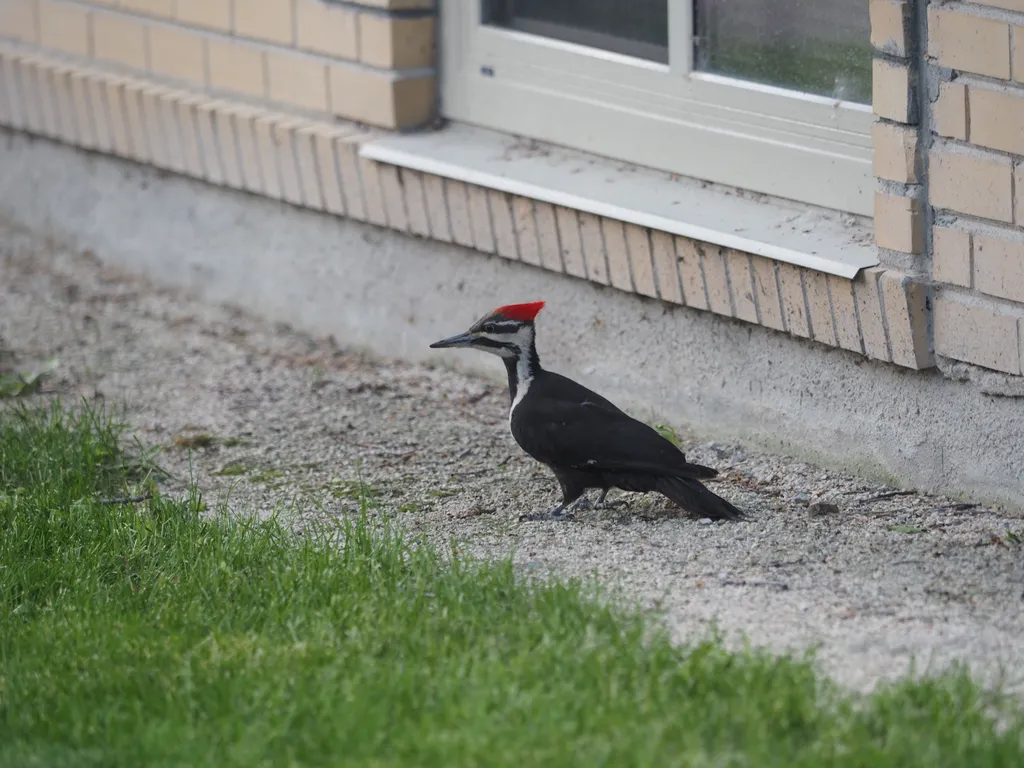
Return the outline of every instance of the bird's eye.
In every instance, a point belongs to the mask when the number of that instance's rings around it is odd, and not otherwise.
[[[485,333],[492,333],[496,332],[495,326],[491,324],[487,324],[481,327],[481,331]]]

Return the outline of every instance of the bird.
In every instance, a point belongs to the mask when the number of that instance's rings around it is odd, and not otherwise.
[[[562,502],[550,511],[521,515],[520,520],[548,520],[573,519],[571,506],[598,509],[622,505],[623,501],[605,502],[611,488],[640,493],[658,492],[692,514],[718,520],[739,520],[748,517],[743,511],[705,487],[701,481],[717,477],[716,469],[688,462],[682,450],[650,426],[630,416],[607,399],[567,377],[542,367],[536,347],[535,320],[546,302],[536,301],[498,307],[475,322],[466,332],[429,344],[432,349],[472,348],[499,356],[506,367],[510,402],[509,427],[514,440],[526,454],[549,468],[560,486]],[[601,492],[596,504],[591,503],[586,493],[597,488]]]

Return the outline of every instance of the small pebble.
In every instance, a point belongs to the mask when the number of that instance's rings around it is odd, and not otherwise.
[[[809,493],[804,492],[800,492],[795,495],[793,500],[795,504],[806,505],[804,506],[811,504],[811,497]]]
[[[808,505],[808,515],[812,517],[817,517],[838,514],[840,510],[836,503],[829,501],[819,500]]]
[[[714,521],[710,518],[704,518],[697,521],[701,525],[711,525]]]

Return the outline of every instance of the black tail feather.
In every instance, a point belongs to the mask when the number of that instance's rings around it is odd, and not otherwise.
[[[712,492],[696,480],[676,477],[658,478],[655,490],[665,496],[688,512],[712,519],[738,520],[747,519],[747,514],[725,499]]]

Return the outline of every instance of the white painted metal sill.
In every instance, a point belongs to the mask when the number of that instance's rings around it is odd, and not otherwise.
[[[859,270],[879,263],[870,220],[683,178],[505,134],[460,124],[451,124],[440,132],[385,136],[363,144],[359,152],[368,159],[460,181],[643,226],[847,278],[854,278]],[[779,168],[781,173],[797,171]]]

